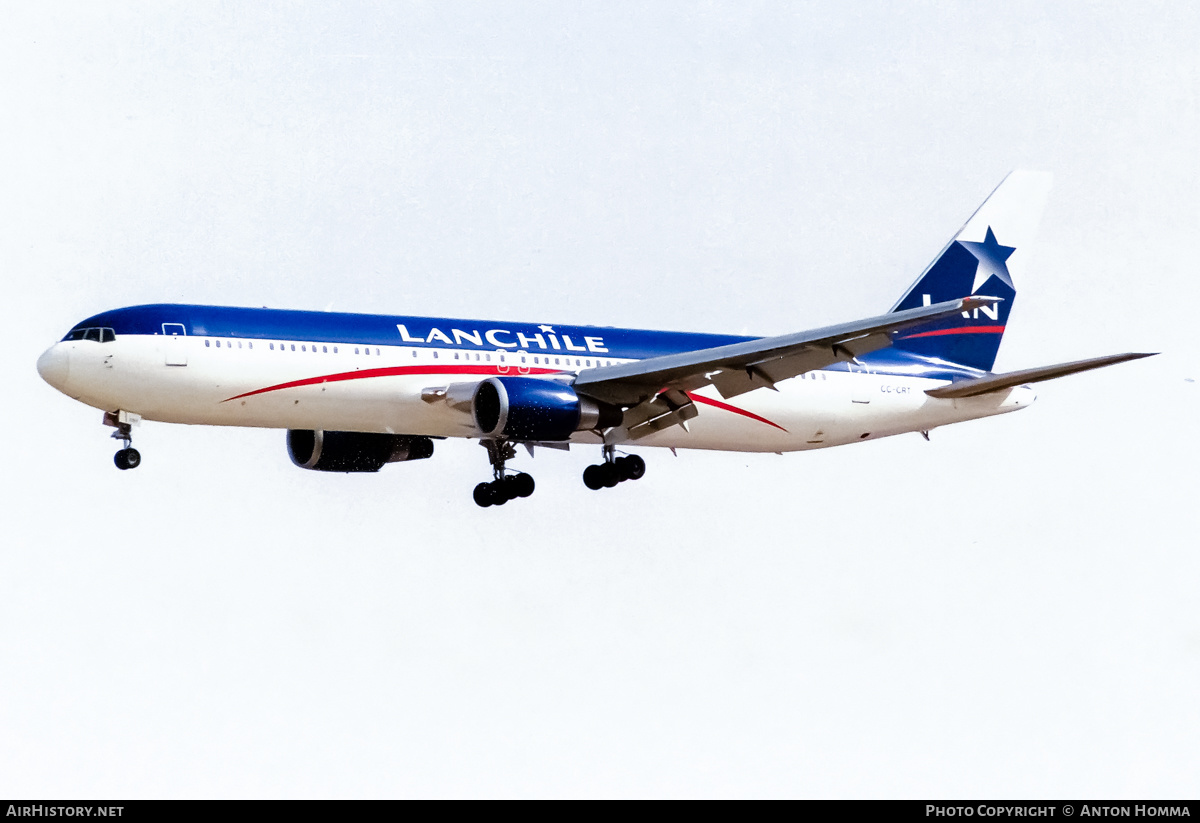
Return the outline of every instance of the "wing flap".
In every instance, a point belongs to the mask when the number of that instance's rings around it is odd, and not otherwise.
[[[720,371],[712,376],[711,381],[725,400],[761,388],[767,388],[774,389],[779,378],[764,370],[749,368],[744,370],[732,371]]]
[[[668,389],[655,397],[625,411],[621,426],[607,432],[604,436],[605,442],[610,445],[636,440],[674,425],[682,425],[686,428],[687,421],[697,416],[700,412],[686,392],[678,389]]]
[[[1151,356],[1156,353],[1125,353],[1029,369],[1002,374],[989,375],[955,382],[948,386],[927,390],[926,394],[938,398],[962,398],[976,396],[1009,389],[1019,385],[1040,382],[1089,370]]]

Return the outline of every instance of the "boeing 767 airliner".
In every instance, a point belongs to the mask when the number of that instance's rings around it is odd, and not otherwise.
[[[571,445],[596,445],[603,459],[583,472],[584,484],[595,490],[643,476],[644,458],[623,452],[629,446],[780,452],[822,448],[933,428],[1024,408],[1034,400],[1032,383],[1149,355],[1128,353],[1001,374],[991,372],[1012,307],[1016,283],[1027,273],[1031,245],[1051,181],[1046,173],[1014,172],[1005,179],[886,315],[767,338],[574,326],[168,304],[136,306],[103,312],[77,324],[36,364],[44,380],[68,396],[99,409],[124,446],[114,457],[118,469],[135,469],[142,459],[131,445],[133,426],[145,421],[287,429],[288,454],[298,467],[331,472],[376,472],[386,463],[431,457],[436,438],[478,438],[487,448],[493,479],[476,485],[473,499],[481,506],[498,505],[534,492],[533,477],[506,469],[518,446],[566,449]]]

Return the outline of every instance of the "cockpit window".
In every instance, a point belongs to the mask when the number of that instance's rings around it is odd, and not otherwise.
[[[69,341],[87,340],[106,343],[115,341],[115,333],[113,329],[108,327],[96,327],[92,328],[79,328],[71,330],[62,340]]]

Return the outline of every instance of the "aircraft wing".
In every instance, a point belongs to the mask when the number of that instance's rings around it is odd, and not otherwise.
[[[1084,371],[1151,356],[1155,353],[1124,353],[1090,359],[968,379],[954,382],[948,386],[928,390],[926,394],[939,398],[965,398],[1008,389],[1019,385],[1044,381]]]
[[[651,358],[629,363],[591,369],[581,372],[573,385],[577,392],[608,403],[629,407],[651,400],[665,390],[687,393],[711,384],[727,399],[761,387],[774,388],[775,383],[839,361],[849,361],[861,355],[891,346],[891,333],[916,325],[1000,302],[1001,297],[969,296],[963,298],[814,330]]]

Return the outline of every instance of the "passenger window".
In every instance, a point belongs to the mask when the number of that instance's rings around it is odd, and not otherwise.
[[[333,351],[336,355],[338,352],[338,347],[336,346],[335,345]]]
[[[290,344],[290,348],[293,353],[296,349],[295,344]]]
[[[459,358],[459,353],[457,352],[455,352],[454,357],[454,359],[458,360]]]
[[[322,346],[322,353],[328,353],[328,349],[327,346]]]
[[[379,348],[376,348],[375,353],[378,357],[380,355],[380,351]]]
[[[205,346],[207,347],[211,347],[211,341],[207,339],[205,341]]]

